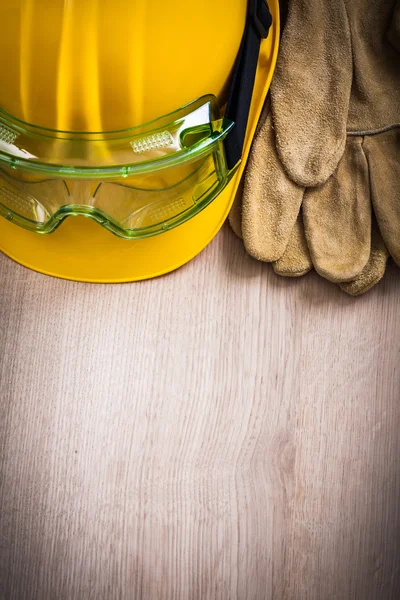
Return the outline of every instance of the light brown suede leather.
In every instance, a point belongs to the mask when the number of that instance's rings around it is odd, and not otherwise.
[[[271,114],[266,110],[254,141],[246,175],[241,211],[239,197],[230,220],[237,231],[239,218],[246,250],[257,259],[274,263],[274,270],[283,275],[297,276],[309,271],[311,262],[321,275],[336,283],[350,282],[341,286],[346,292],[357,295],[370,288],[383,277],[387,259],[386,245],[395,261],[400,264],[400,56],[397,49],[400,0],[291,0],[275,76],[271,88]],[[372,206],[384,241],[376,231],[372,236]],[[304,236],[300,209],[301,205],[304,223]]]
[[[334,282],[352,281],[364,268],[369,260],[371,245],[371,204],[367,161],[361,148],[363,139],[358,137],[349,139],[342,157],[336,170],[325,183],[317,187],[308,189],[303,202],[303,209],[306,237],[313,263],[319,274]]]
[[[387,260],[389,256],[376,224],[373,223],[371,241],[371,248],[370,257],[368,262],[362,271],[358,274],[357,278],[352,281],[340,284],[341,289],[352,296],[358,296],[368,291],[377,284],[381,280],[385,273]]]
[[[299,277],[304,275],[311,271],[313,267],[304,232],[303,219],[302,214],[300,211],[287,246],[284,253],[277,261],[273,262],[273,268],[276,273],[282,276],[291,277]]]

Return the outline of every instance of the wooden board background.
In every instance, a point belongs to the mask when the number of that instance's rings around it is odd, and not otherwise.
[[[180,271],[161,279],[135,284],[104,286],[57,281],[28,271],[4,257],[0,257],[0,469],[0,597],[9,600],[159,600],[331,600],[384,600],[400,598],[400,272],[392,266],[382,284],[363,298],[352,299],[313,274],[295,282],[277,278],[269,267],[251,260],[227,226],[205,252]]]

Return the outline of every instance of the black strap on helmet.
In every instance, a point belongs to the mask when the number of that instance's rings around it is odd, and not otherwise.
[[[243,148],[252,98],[260,50],[261,41],[267,38],[272,24],[272,17],[266,0],[249,0],[247,17],[245,29],[233,75],[225,116],[225,117],[236,124],[226,138],[224,144],[228,168],[232,169],[242,157]]]

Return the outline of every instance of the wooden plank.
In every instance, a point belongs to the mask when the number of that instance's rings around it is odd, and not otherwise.
[[[279,279],[270,268],[250,259],[227,227],[199,257],[177,272],[161,279],[137,284],[105,286],[64,282],[30,272],[4,257],[0,257],[0,446],[1,464],[0,519],[0,597],[9,600],[163,599],[170,600],[348,599],[383,600],[400,597],[399,551],[400,445],[400,277],[393,266],[380,286],[362,298],[352,299],[312,273],[298,282]]]

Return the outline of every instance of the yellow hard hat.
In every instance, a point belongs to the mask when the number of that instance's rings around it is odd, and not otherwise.
[[[279,32],[278,0],[174,0],[117,0],[2,0],[0,7],[0,234],[0,250],[23,265],[43,273],[81,281],[116,282],[140,280],[164,274],[186,263],[203,249],[219,231],[231,207],[242,174],[276,62]]]

